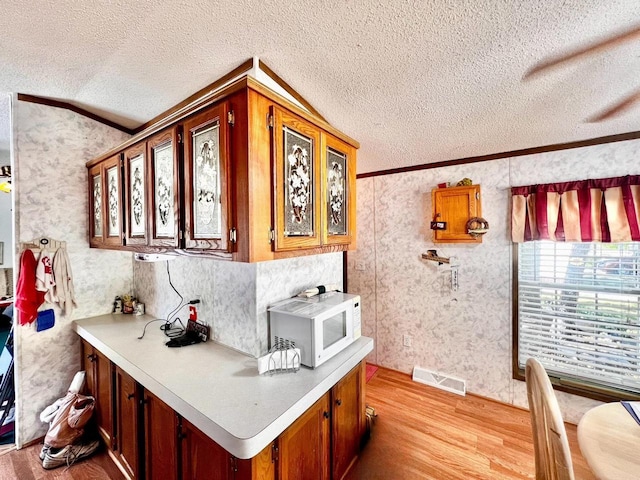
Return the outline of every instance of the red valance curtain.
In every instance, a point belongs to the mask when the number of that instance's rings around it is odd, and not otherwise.
[[[564,242],[613,242],[640,241],[640,175],[516,187],[512,187],[512,241],[518,243],[535,240],[548,240]]]

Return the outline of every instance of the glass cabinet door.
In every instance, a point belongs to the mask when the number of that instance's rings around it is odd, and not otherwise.
[[[149,159],[150,198],[149,245],[179,247],[179,182],[177,149],[178,141],[178,130],[176,126],[152,136],[147,142],[147,155]]]
[[[320,246],[320,176],[319,161],[320,133],[317,128],[300,118],[283,110],[273,107],[273,144],[275,176],[275,251]]]
[[[100,246],[103,242],[103,186],[102,165],[98,164],[89,169],[89,214],[90,246]]]
[[[323,214],[323,222],[324,244],[350,244],[353,240],[353,226],[355,218],[355,148],[328,134],[323,132],[322,137],[323,167],[324,191],[322,208]]]
[[[125,210],[126,214],[125,243],[128,245],[145,245],[147,242],[147,190],[146,185],[147,181],[146,150],[146,143],[143,142],[128,149],[124,153],[125,179]]]
[[[104,217],[103,224],[104,229],[103,234],[104,243],[108,245],[122,245],[123,241],[122,236],[122,204],[121,200],[122,184],[120,166],[120,153],[103,162],[104,189],[103,194],[103,213]]]
[[[230,240],[231,215],[230,208],[231,191],[227,113],[227,104],[223,103],[207,110],[184,122],[185,180],[186,189],[185,202],[185,247],[192,248],[227,251],[232,251],[233,244]]]
[[[326,179],[327,225],[328,235],[347,235],[346,210],[347,203],[346,192],[346,184],[347,162],[346,155],[328,147],[326,150],[326,168],[327,174]]]

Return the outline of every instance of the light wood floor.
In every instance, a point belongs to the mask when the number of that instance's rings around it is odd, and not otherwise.
[[[0,480],[108,480],[112,479],[119,480],[124,480],[124,477],[102,448],[90,458],[84,459],[68,468],[64,466],[50,470],[45,470],[39,457],[42,445],[38,444],[18,450],[12,450],[0,456]]]
[[[463,397],[413,382],[409,375],[380,368],[367,385],[366,403],[375,408],[378,415],[373,428],[372,437],[346,480],[415,480],[422,479],[445,480],[477,480],[528,479],[535,478],[534,456],[529,412],[524,410],[472,395]],[[575,426],[567,424],[576,479],[595,480],[579,451]]]
[[[367,403],[375,407],[378,414],[371,439],[346,480],[483,480],[534,479],[534,456],[529,415],[527,411],[471,395],[462,397],[413,382],[408,375],[380,368],[367,385]],[[41,445],[34,446],[0,456],[0,480],[46,480],[50,479],[85,480],[123,479],[104,451],[67,469],[63,467],[49,471],[44,470],[38,457]],[[567,425],[577,479],[590,480],[594,479],[579,451],[575,426]]]

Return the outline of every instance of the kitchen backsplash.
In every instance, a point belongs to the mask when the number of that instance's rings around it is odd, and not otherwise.
[[[268,331],[267,308],[270,304],[296,294],[302,290],[319,284],[334,283],[342,286],[342,253],[330,253],[251,264],[222,261],[204,258],[180,257],[168,262],[172,283],[186,300],[198,298],[202,301],[198,306],[198,317],[212,326],[212,338],[216,341],[253,356],[259,356],[267,351],[268,345]],[[144,303],[148,314],[163,318],[180,304],[180,299],[168,283],[167,262],[146,263],[134,262],[134,284],[136,297]],[[184,307],[179,313],[181,319],[188,319],[188,308]]]

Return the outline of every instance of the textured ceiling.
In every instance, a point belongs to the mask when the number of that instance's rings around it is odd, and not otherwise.
[[[250,57],[258,56],[304,97],[332,124],[360,142],[359,173],[565,142],[640,130],[640,107],[609,121],[591,125],[583,121],[640,86],[640,40],[560,67],[523,83],[522,76],[536,62],[636,25],[640,19],[640,3],[636,0],[529,0],[409,1],[333,0],[237,0],[223,3],[206,0],[172,1],[78,0],[4,0],[1,15],[0,92],[17,92],[66,100],[129,127],[138,126],[220,77]]]

